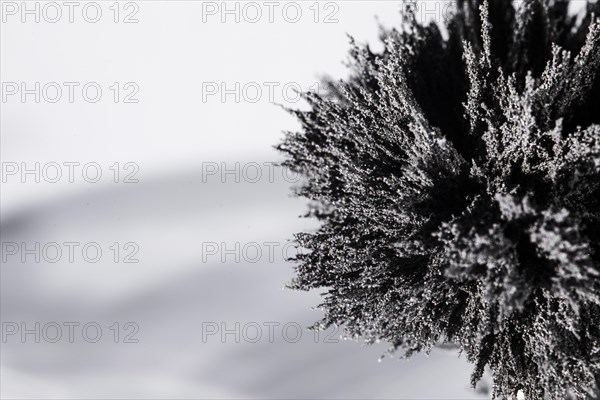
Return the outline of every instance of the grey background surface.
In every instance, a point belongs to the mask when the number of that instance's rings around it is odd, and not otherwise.
[[[282,131],[298,129],[295,119],[272,102],[297,107],[305,106],[280,89],[291,82],[305,90],[315,85],[322,74],[343,79],[348,42],[346,32],[378,49],[376,19],[388,27],[401,23],[400,1],[346,1],[317,4],[320,22],[314,22],[314,2],[299,2],[303,15],[297,23],[289,23],[279,11],[287,2],[278,3],[272,24],[265,15],[256,23],[230,16],[222,23],[220,14],[203,17],[204,1],[136,1],[138,23],[114,23],[113,2],[98,2],[104,14],[98,23],[87,23],[76,10],[72,24],[64,16],[56,24],[4,14],[0,34],[0,81],[26,83],[31,87],[36,82],[97,82],[104,90],[98,103],[85,102],[77,92],[74,101],[49,102],[11,96],[1,103],[1,163],[33,163],[96,162],[104,174],[98,183],[87,183],[80,175],[54,183],[17,175],[5,177],[1,192],[1,239],[3,243],[98,243],[104,251],[101,261],[50,262],[3,254],[0,281],[2,322],[35,327],[35,323],[94,322],[103,328],[101,341],[89,343],[77,333],[73,344],[64,337],[56,343],[11,334],[1,343],[0,362],[1,395],[5,398],[335,398],[475,399],[487,396],[468,387],[471,367],[454,350],[440,350],[405,361],[379,357],[388,348],[384,342],[365,348],[360,341],[342,340],[334,330],[318,337],[305,329],[296,343],[282,331],[285,324],[306,328],[320,318],[319,294],[280,290],[294,276],[292,267],[279,252],[251,263],[245,258],[206,256],[202,243],[238,245],[276,243],[280,250],[296,231],[315,229],[315,222],[298,218],[306,209],[306,201],[289,196],[292,185],[278,168],[272,181],[265,176],[256,184],[229,176],[203,176],[209,162],[244,165],[282,160],[271,147],[282,138]],[[217,95],[203,99],[203,84],[223,82],[230,88],[257,82],[264,92],[258,101],[222,99]],[[242,338],[236,343],[235,334],[202,337],[208,323],[262,327],[262,337],[254,343]],[[136,243],[138,263],[113,262],[109,248],[114,243]],[[136,323],[138,343],[114,343],[111,324]],[[112,83],[136,83],[138,103],[113,102]],[[137,164],[137,183],[115,183],[110,165]],[[445,3],[430,2],[422,18],[443,18]],[[269,98],[264,82],[277,83],[273,99]],[[265,323],[277,324],[272,342]],[[322,23],[333,10],[335,23]],[[122,1],[120,19],[129,10]]]

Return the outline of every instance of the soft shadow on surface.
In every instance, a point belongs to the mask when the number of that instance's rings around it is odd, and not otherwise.
[[[229,398],[236,397],[289,398],[390,398],[453,399],[484,398],[467,387],[471,367],[453,351],[435,350],[429,358],[421,354],[410,361],[377,360],[386,350],[385,343],[365,348],[358,342],[340,340],[337,332],[322,333],[317,340],[312,332],[303,330],[297,343],[289,340],[296,332],[290,328],[287,341],[282,327],[289,323],[306,328],[322,316],[310,308],[319,304],[319,294],[280,290],[293,277],[293,266],[285,262],[281,254],[270,260],[264,257],[256,263],[203,257],[201,242],[277,242],[284,245],[294,232],[315,227],[313,222],[296,218],[306,209],[303,201],[289,197],[290,186],[287,182],[248,184],[203,184],[195,170],[130,186],[115,186],[93,190],[18,214],[3,216],[1,230],[2,242],[39,242],[94,241],[107,246],[114,242],[134,241],[139,245],[138,264],[113,263],[109,254],[97,263],[23,263],[16,257],[10,258],[1,268],[2,322],[26,322],[30,329],[34,323],[96,322],[104,329],[99,343],[88,343],[76,334],[74,344],[64,338],[56,343],[28,341],[24,343],[12,335],[2,346],[2,395],[6,397],[137,398]],[[236,343],[235,334],[202,336],[207,323],[224,324],[229,330],[255,323],[262,327],[260,341]],[[138,343],[113,343],[112,323],[136,322]],[[267,323],[277,324],[271,343]]]

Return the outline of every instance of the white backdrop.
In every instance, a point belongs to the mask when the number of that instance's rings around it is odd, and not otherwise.
[[[339,79],[346,76],[347,33],[377,49],[377,20],[388,27],[400,24],[400,1],[286,2],[112,1],[82,2],[2,2],[0,79],[2,83],[0,158],[2,162],[1,219],[2,253],[1,284],[2,340],[0,385],[3,398],[230,398],[234,397],[463,399],[487,397],[468,388],[470,366],[452,350],[441,350],[406,361],[378,360],[388,345],[362,346],[360,342],[342,341],[334,330],[317,338],[305,329],[296,343],[295,327],[305,328],[320,318],[318,293],[299,293],[281,289],[293,276],[292,266],[283,260],[285,247],[294,232],[314,228],[314,222],[297,218],[306,208],[305,201],[289,196],[294,179],[267,164],[281,159],[272,147],[283,137],[282,131],[298,129],[295,119],[273,103],[302,108],[292,89],[313,89],[323,74]],[[444,2],[429,2],[421,18],[441,18],[449,9]],[[95,326],[103,329],[97,342],[92,344]],[[73,340],[69,340],[69,322],[74,324]],[[63,336],[55,340],[58,324]],[[94,328],[82,334],[85,323]]]

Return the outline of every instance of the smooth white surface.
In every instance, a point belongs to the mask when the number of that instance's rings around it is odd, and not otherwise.
[[[77,178],[76,183],[21,182],[14,178],[1,185],[2,242],[97,242],[103,245],[134,240],[140,247],[138,264],[116,264],[105,257],[100,263],[23,263],[13,258],[1,267],[2,321],[36,322],[96,321],[105,327],[116,321],[135,321],[140,325],[139,344],[90,343],[3,343],[1,354],[1,395],[6,398],[221,398],[246,397],[331,398],[482,398],[467,387],[471,368],[452,351],[434,351],[430,357],[419,355],[409,362],[377,361],[387,345],[364,348],[356,342],[314,343],[312,333],[304,332],[301,342],[225,343],[217,341],[202,342],[202,322],[295,322],[307,327],[322,315],[309,309],[319,303],[318,293],[297,293],[280,289],[293,275],[292,267],[279,258],[272,262],[202,262],[201,242],[286,242],[294,232],[314,228],[313,222],[296,218],[307,209],[304,201],[290,197],[290,184],[285,182],[249,184],[201,182],[202,161],[258,162],[279,160],[272,148],[282,137],[282,130],[298,128],[295,120],[266,98],[256,103],[213,100],[202,103],[202,82],[250,83],[257,82],[297,83],[305,89],[314,85],[324,73],[336,78],[346,77],[347,32],[378,47],[376,15],[387,27],[400,23],[399,3],[390,1],[340,1],[335,24],[314,23],[308,8],[313,2],[301,2],[306,17],[294,25],[277,16],[274,23],[221,23],[217,17],[202,23],[202,1],[139,1],[139,24],[113,24],[108,13],[99,23],[22,23],[12,16],[0,27],[1,82],[98,82],[105,89],[113,82],[136,82],[140,88],[137,105],[108,102],[108,91],[100,102],[23,103],[11,100],[1,104],[1,162],[97,162],[105,173],[114,162],[134,162],[140,167],[138,184],[112,183],[109,177],[94,185]],[[276,92],[276,102],[286,103],[281,92]],[[104,12],[112,2],[101,2]]]

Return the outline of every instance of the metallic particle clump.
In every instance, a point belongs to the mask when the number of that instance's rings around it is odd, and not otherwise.
[[[297,234],[297,244],[307,250],[297,256],[297,274],[290,286],[299,289],[325,288],[322,306],[326,315],[318,326],[343,325],[348,335],[389,342],[405,356],[447,343],[458,346],[475,366],[471,381],[474,386],[487,368],[493,373],[493,398],[515,398],[521,390],[527,399],[558,399],[591,397],[600,373],[600,19],[600,2],[589,2],[579,16],[568,14],[569,1],[555,0],[495,1],[458,0],[454,15],[447,21],[444,35],[436,24],[421,25],[413,14],[405,18],[401,29],[381,30],[385,49],[378,53],[352,42],[350,54],[351,78],[334,84],[329,94],[307,93],[309,111],[292,111],[301,121],[302,131],[288,134],[278,148],[286,154],[285,166],[304,175],[305,181],[298,194],[314,201],[309,214],[321,222],[317,232]]]

